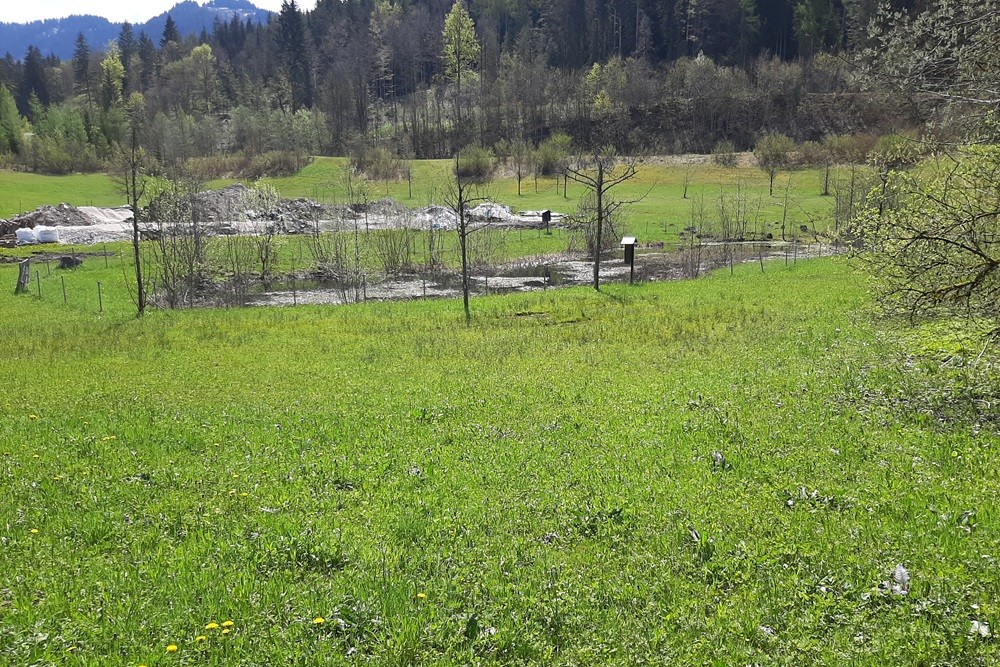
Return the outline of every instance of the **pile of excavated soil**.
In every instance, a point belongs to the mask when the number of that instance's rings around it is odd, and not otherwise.
[[[247,208],[253,199],[245,195],[251,191],[240,183],[219,190],[205,191],[192,196],[191,204],[197,209],[200,223],[211,223],[204,228],[208,234],[261,234],[265,229],[284,234],[298,234],[357,227],[367,230],[409,228],[414,229],[454,230],[457,226],[457,217],[449,207],[434,205],[419,209],[411,209],[397,201],[387,198],[362,204],[330,206],[305,198],[280,200],[272,210],[260,211]],[[130,239],[132,234],[132,214],[129,208],[74,207],[68,204],[44,206],[6,222],[0,220],[0,238],[7,239],[17,228],[58,227],[58,240],[63,243],[92,244]],[[484,202],[468,210],[468,219],[472,229],[488,225],[507,228],[535,228],[543,226],[540,211],[515,213],[507,206],[493,202]],[[157,201],[149,206],[150,216],[157,216]],[[163,224],[169,225],[176,221],[164,219]],[[553,221],[563,216],[553,213]]]
[[[226,221],[238,220],[244,217],[245,210],[242,210],[248,188],[238,183],[218,190],[203,191],[193,195],[194,207],[199,213],[200,220],[205,222]]]
[[[38,226],[60,227],[89,225],[95,222],[85,213],[70,204],[63,203],[56,206],[42,206],[33,211],[16,216],[12,220],[21,228],[34,228]]]

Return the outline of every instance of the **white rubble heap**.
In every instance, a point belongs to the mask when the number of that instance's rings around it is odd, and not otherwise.
[[[211,201],[209,222],[204,223],[206,233],[257,235],[269,227],[281,233],[304,233],[361,228],[365,230],[403,228],[430,230],[454,230],[457,226],[457,217],[451,209],[438,205],[417,209],[410,209],[392,199],[385,199],[362,206],[325,206],[307,199],[281,200],[273,214],[263,215],[251,209],[238,210],[239,195],[246,189],[238,185],[198,196]],[[17,243],[56,242],[68,244],[93,244],[130,240],[132,236],[132,213],[129,207],[106,208],[89,206],[75,207],[64,203],[57,206],[44,206],[11,219],[14,227],[22,229],[17,235]],[[508,206],[493,202],[484,202],[468,210],[468,220],[472,229],[487,225],[505,228],[543,228],[542,211],[512,212]],[[141,227],[153,230],[162,223],[146,222]],[[554,212],[553,222],[560,220],[562,215]],[[215,199],[226,199],[221,204]]]

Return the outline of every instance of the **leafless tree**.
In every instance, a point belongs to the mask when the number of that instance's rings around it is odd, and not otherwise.
[[[463,161],[463,155],[458,155],[455,160],[454,169],[448,191],[445,196],[445,204],[455,214],[461,260],[463,303],[466,322],[471,322],[471,314],[469,302],[470,286],[469,265],[469,236],[474,230],[469,217],[470,204],[486,200],[483,191],[484,186],[491,178],[491,169],[478,167],[474,158],[467,163]]]
[[[142,210],[141,201],[145,197],[147,184],[146,171],[147,156],[141,145],[141,139],[145,115],[145,103],[141,94],[136,93],[131,96],[126,106],[127,126],[125,143],[117,147],[117,168],[113,179],[126,197],[132,213],[132,244],[137,290],[137,310],[140,317],[144,314],[147,304],[147,297],[144,280],[140,247],[140,226],[142,219]]]
[[[609,146],[577,158],[566,170],[566,177],[585,186],[593,197],[592,221],[594,228],[593,237],[596,241],[593,251],[594,262],[593,275],[593,286],[595,290],[600,290],[599,275],[601,254],[604,249],[604,226],[623,205],[634,202],[617,199],[611,195],[611,191],[619,185],[635,177],[637,173],[637,161],[633,158],[621,158],[613,147]]]

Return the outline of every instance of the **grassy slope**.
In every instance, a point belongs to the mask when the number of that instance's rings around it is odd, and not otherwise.
[[[822,173],[818,170],[804,170],[778,175],[774,198],[767,195],[767,176],[760,169],[745,167],[728,169],[710,165],[699,165],[691,169],[688,199],[683,198],[683,184],[687,166],[650,164],[641,167],[638,177],[623,186],[615,193],[623,199],[641,200],[627,210],[627,225],[644,241],[673,240],[679,231],[690,224],[692,202],[704,195],[709,222],[717,218],[715,213],[720,187],[732,192],[739,186],[745,187],[752,198],[760,197],[763,204],[760,221],[770,224],[770,231],[779,237],[785,188],[790,179],[789,233],[804,236],[796,230],[803,224],[823,230],[828,226],[834,198],[820,196]],[[108,177],[100,174],[51,177],[0,171],[0,218],[45,204],[56,204],[64,201],[76,205],[121,205],[123,201]],[[518,196],[516,178],[502,178],[484,190],[486,195],[509,204],[515,210],[549,209],[572,213],[584,191],[582,186],[570,183],[568,199],[554,179],[539,179],[537,194],[533,178],[522,181],[522,196]],[[413,197],[406,182],[371,182],[367,184],[368,198],[377,199],[388,195],[412,207],[442,202],[448,186],[449,160],[423,160],[413,162]],[[343,172],[345,158],[318,158],[293,177],[270,179],[284,197],[308,197],[329,202],[341,202],[346,200]],[[210,183],[210,187],[220,187],[232,181],[222,180]]]
[[[826,260],[715,274],[700,281],[608,288],[602,296],[583,289],[474,300],[475,323],[466,329],[455,301],[372,304],[356,307],[154,313],[136,322],[114,288],[103,320],[85,300],[91,280],[123,281],[121,268],[88,261],[75,276],[71,305],[0,293],[0,334],[11,343],[0,360],[5,419],[0,422],[0,661],[11,665],[340,664],[352,650],[378,664],[983,664],[997,658],[995,644],[967,638],[970,618],[998,623],[996,439],[896,422],[863,401],[860,386],[881,349],[855,315],[866,301],[856,279],[843,264]],[[909,597],[882,596],[875,588],[901,562],[914,577]],[[969,533],[955,522],[965,510],[976,510],[977,528]],[[236,624],[227,637],[203,626],[228,619]],[[732,466],[713,470],[712,451],[722,452]],[[14,267],[2,266],[0,284],[13,284]]]
[[[691,224],[692,202],[704,196],[709,222],[717,218],[714,212],[721,187],[732,193],[739,187],[745,188],[750,198],[760,197],[762,204],[761,221],[769,223],[775,236],[779,235],[785,189],[790,184],[788,227],[795,235],[799,225],[817,226],[821,231],[828,226],[833,204],[833,197],[822,197],[822,170],[810,169],[782,173],[775,181],[775,197],[768,196],[768,178],[762,170],[750,167],[724,168],[713,165],[697,165],[688,168],[682,165],[644,164],[640,168],[638,176],[615,191],[617,197],[638,202],[628,208],[627,225],[644,240],[674,239],[678,231]],[[572,213],[585,190],[581,185],[569,183],[569,198],[563,195],[561,182],[547,178],[539,179],[536,193],[534,179],[524,179],[519,197],[515,177],[500,178],[483,190],[491,198],[508,204],[515,210],[534,210],[547,209]],[[414,207],[443,201],[448,185],[449,160],[423,160],[414,162],[412,198],[407,182],[369,182],[368,197],[374,199],[389,196]],[[344,201],[346,197],[342,170],[347,161],[342,158],[319,158],[295,176],[270,180],[285,197],[309,197],[324,201]],[[689,169],[690,181],[687,200],[683,197],[685,176]]]
[[[125,205],[125,199],[117,190],[110,178],[104,174],[80,174],[65,176],[50,176],[0,170],[0,217],[10,217],[19,213],[32,210],[42,205],[56,205],[64,202],[79,206],[87,205],[111,207]]]

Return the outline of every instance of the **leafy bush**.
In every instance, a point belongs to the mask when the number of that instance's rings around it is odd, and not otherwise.
[[[541,143],[536,154],[536,170],[539,175],[550,175],[561,174],[564,170],[566,161],[571,149],[572,140],[567,134],[555,134]]]
[[[479,182],[487,181],[492,177],[495,167],[495,156],[491,150],[479,147],[468,146],[459,153],[456,166],[456,174],[459,178]]]
[[[34,136],[24,143],[19,158],[24,168],[36,172],[55,175],[64,175],[77,172],[83,173],[100,171],[104,165],[93,146],[78,141],[64,141],[54,137],[42,137]]]
[[[225,155],[218,155],[189,159],[186,164],[187,170],[202,180],[210,180],[222,178],[232,178],[250,180],[255,180],[265,177],[285,176],[294,174],[310,163],[310,158],[305,152],[289,151],[271,151],[259,154],[253,154],[245,152]]]
[[[728,167],[735,167],[737,162],[735,146],[730,140],[724,140],[716,143],[712,150],[713,160],[717,165]]]
[[[405,174],[403,162],[398,156],[388,149],[382,146],[371,147],[363,144],[351,153],[351,166],[357,171],[364,174],[371,179],[386,181],[400,179]]]

